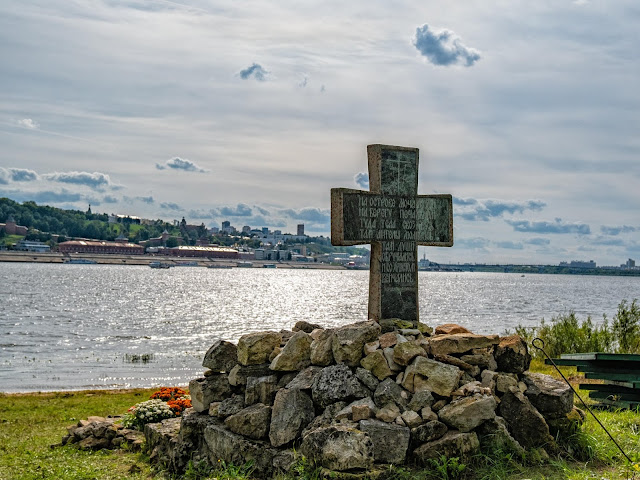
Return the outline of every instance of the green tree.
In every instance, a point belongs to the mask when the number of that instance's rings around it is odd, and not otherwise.
[[[618,341],[618,353],[637,353],[640,346],[640,308],[637,303],[637,299],[634,299],[630,306],[625,299],[619,304],[617,313],[615,314],[612,326],[615,335]]]

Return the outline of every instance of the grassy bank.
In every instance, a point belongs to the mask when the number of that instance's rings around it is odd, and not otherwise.
[[[51,448],[66,432],[65,427],[91,415],[123,414],[129,406],[147,399],[153,390],[132,390],[128,391],[106,391],[0,395],[0,480],[57,479],[159,479],[170,478],[164,473],[155,471],[148,465],[146,455],[125,450],[114,451],[87,452],[68,446]],[[543,459],[534,454],[525,459],[525,466],[511,454],[498,450],[488,451],[477,457],[472,465],[468,465],[456,476],[453,465],[437,464],[428,470],[416,471],[400,468],[390,470],[384,478],[402,480],[450,479],[483,480],[544,480],[557,479],[578,480],[597,479],[620,480],[630,478],[622,456],[596,423],[589,417],[583,431],[570,441],[575,460]],[[640,415],[634,412],[598,412],[599,417],[634,461],[640,460]],[[192,470],[185,478],[192,480],[209,478],[214,479],[248,478],[237,468],[229,467],[224,471],[212,472]],[[318,479],[311,469],[303,469],[297,478]],[[535,369],[544,367],[536,362]],[[572,375],[568,369],[565,374]]]

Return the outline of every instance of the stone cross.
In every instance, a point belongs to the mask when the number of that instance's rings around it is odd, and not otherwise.
[[[375,144],[367,146],[370,192],[344,188],[331,188],[331,244],[346,246],[371,243],[371,255],[368,318],[378,321],[389,318],[399,318],[416,324],[419,320],[418,305],[417,245],[453,246],[453,212],[451,195],[418,195],[418,149]]]

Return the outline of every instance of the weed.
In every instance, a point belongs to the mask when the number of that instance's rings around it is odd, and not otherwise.
[[[460,462],[459,457],[448,457],[442,454],[439,458],[432,459],[428,460],[433,470],[431,478],[435,478],[439,480],[455,480],[461,478],[462,474],[466,468],[465,464]]]

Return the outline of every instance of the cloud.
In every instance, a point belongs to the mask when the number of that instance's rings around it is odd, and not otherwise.
[[[249,206],[245,204],[240,203],[235,207],[223,207],[219,209],[220,215],[226,216],[237,217],[247,217],[252,215],[252,210]]]
[[[60,203],[68,203],[77,202],[85,200],[83,195],[76,193],[72,193],[63,188],[61,191],[45,191],[35,192],[27,195],[29,199],[39,204]]]
[[[43,178],[52,181],[71,184],[84,185],[96,189],[101,189],[105,187],[119,188],[119,186],[112,184],[109,175],[98,172],[88,173],[90,172],[82,172],[72,171],[70,172],[57,172],[49,174],[44,174]]]
[[[114,204],[114,203],[118,203],[118,199],[116,197],[108,195],[107,195],[103,197],[102,201],[105,203]]]
[[[259,206],[254,206],[254,207],[261,215],[265,216],[269,216],[270,214],[271,213],[267,210]]]
[[[156,168],[159,170],[164,170],[168,168],[170,169],[187,171],[191,172],[195,172],[204,173],[208,171],[199,166],[195,163],[187,159],[183,159],[179,157],[175,157],[171,159],[166,161],[165,164],[156,164]]]
[[[572,234],[587,235],[591,233],[589,225],[581,223],[565,223],[560,218],[556,218],[554,222],[548,222],[544,221],[536,222],[532,222],[525,220],[506,220],[507,223],[513,227],[514,231],[547,234]]]
[[[0,168],[0,184],[6,185],[8,184],[11,177],[9,171],[1,167]]]
[[[545,202],[539,200],[517,201],[509,201],[490,199],[486,200],[466,199],[457,199],[454,203],[463,207],[461,210],[455,212],[456,216],[469,221],[489,221],[490,218],[501,217],[506,213],[511,214],[518,212],[523,213],[528,210],[533,211],[540,211],[546,206]],[[469,209],[465,209],[466,206],[473,207]]]
[[[360,172],[354,175],[354,182],[361,188],[367,190],[369,189],[369,178],[367,173],[363,172]]]
[[[304,88],[307,86],[308,82],[308,76],[306,75],[305,74],[300,82],[299,82],[298,86],[302,88]]]
[[[458,36],[452,31],[445,29],[436,31],[429,28],[428,23],[418,28],[412,42],[416,49],[434,65],[443,66],[447,66],[455,64],[463,64],[467,67],[471,66],[481,58],[478,51],[463,44]]]
[[[252,77],[259,81],[263,81],[267,80],[267,78],[270,72],[266,71],[260,64],[254,63],[252,65],[240,71],[239,75],[242,79],[246,80]]]
[[[212,219],[218,217],[218,212],[213,210],[192,209],[187,212],[187,218],[204,219]]]
[[[632,233],[638,231],[639,229],[635,227],[631,226],[624,225],[622,226],[611,227],[605,226],[601,226],[601,230],[603,234],[608,235],[614,236],[618,235],[622,233]]]
[[[152,196],[145,197],[141,196],[137,196],[139,197],[135,197],[135,199],[147,204],[153,204],[154,202],[154,200]]]
[[[33,181],[38,179],[38,175],[35,171],[26,169],[10,168],[9,171],[10,171],[12,180],[18,182],[24,182]]]
[[[453,204],[456,205],[465,206],[474,205],[478,203],[479,202],[475,199],[471,198],[461,198],[453,196]]]
[[[533,238],[526,241],[524,242],[527,244],[539,246],[547,246],[551,243],[549,239],[541,238]]]
[[[24,118],[26,119],[21,119],[16,122],[18,126],[28,129],[35,130],[39,128],[39,124],[33,120],[29,118]]]
[[[455,247],[461,247],[470,249],[481,250],[485,250],[487,246],[490,242],[486,239],[481,237],[473,237],[471,238],[467,238],[457,239],[455,243]]]
[[[309,222],[315,225],[328,225],[330,222],[330,212],[327,210],[317,208],[307,207],[298,210],[292,209],[286,209],[281,211],[282,214],[296,220]]]
[[[181,211],[182,209],[178,204],[169,202],[164,202],[159,204],[162,209],[177,211]]]
[[[521,250],[524,248],[522,243],[518,242],[506,241],[502,241],[498,242],[494,242],[498,247],[506,249]]]

